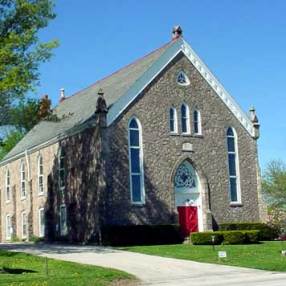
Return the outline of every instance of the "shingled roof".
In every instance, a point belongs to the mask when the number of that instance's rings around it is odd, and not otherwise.
[[[125,94],[128,90],[153,64],[175,41],[171,41],[160,48],[154,51],[149,54],[112,74],[96,82],[92,85],[67,98],[55,108],[54,112],[61,120],[57,122],[47,121],[43,121],[36,125],[4,158],[3,161],[5,161],[32,148],[51,140],[57,141],[57,139],[66,134],[70,130],[80,125],[88,120],[95,112],[98,95],[98,91],[101,87],[104,91],[104,95],[108,107],[112,106],[121,96]]]
[[[229,93],[225,89],[190,46],[181,36],[181,34],[175,33],[173,40],[165,45],[133,63],[123,68],[109,76],[98,81],[91,86],[66,99],[56,108],[54,112],[61,120],[57,122],[43,121],[34,127],[6,156],[0,163],[4,164],[23,155],[26,150],[32,152],[36,149],[58,141],[62,138],[71,134],[83,126],[94,114],[98,97],[98,93],[99,89],[103,89],[108,108],[107,121],[108,126],[115,120],[144,89],[171,61],[177,54],[182,52],[189,60],[218,96],[246,130],[252,138],[257,138],[253,123],[248,116],[240,107]]]

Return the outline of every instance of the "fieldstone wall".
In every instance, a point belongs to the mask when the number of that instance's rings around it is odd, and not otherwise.
[[[177,165],[187,158],[193,163],[205,186],[203,191],[207,195],[203,206],[205,217],[205,228],[210,228],[210,219],[212,215],[214,224],[233,221],[259,221],[257,182],[257,155],[256,142],[243,127],[183,54],[179,54],[138,98],[131,105],[118,120],[108,128],[109,147],[110,149],[108,161],[108,183],[109,205],[108,222],[112,224],[157,224],[172,223],[177,221],[174,199],[173,183],[172,178]],[[128,121],[133,115],[140,120],[142,127],[146,200],[146,204],[142,206],[131,205],[129,185],[128,146]],[[236,206],[230,205],[228,188],[229,188],[226,136],[226,129],[231,126],[235,128],[238,138],[238,147],[242,200],[242,204]],[[201,112],[202,130],[202,136],[181,135],[180,108],[183,103],[187,103],[190,109],[190,115],[195,108]],[[178,126],[179,132],[176,136],[169,133],[169,107],[176,107],[178,115]],[[178,74],[182,69],[190,79],[190,85],[186,86],[177,85],[176,79]],[[193,144],[193,152],[182,152],[182,145],[187,142]]]
[[[22,231],[21,215],[24,210],[29,218],[29,235],[39,236],[39,209],[45,207],[46,229],[46,238],[52,240],[62,239],[59,228],[59,210],[61,203],[67,206],[67,218],[68,233],[65,240],[72,241],[100,240],[100,230],[102,225],[111,224],[123,225],[130,224],[166,224],[178,222],[174,193],[173,180],[176,169],[183,160],[189,160],[197,171],[202,185],[203,219],[204,229],[210,229],[220,223],[236,221],[256,221],[260,220],[258,192],[259,185],[256,141],[248,133],[200,75],[185,56],[180,53],[111,126],[105,127],[105,113],[97,115],[84,130],[61,141],[0,167],[1,211],[1,231],[2,241],[5,241],[5,218],[7,214],[11,215],[15,235],[21,239]],[[129,185],[128,138],[128,121],[134,115],[140,120],[142,127],[144,162],[145,196],[146,203],[140,206],[131,204]],[[242,201],[241,205],[230,205],[226,136],[226,129],[231,126],[235,128],[238,138],[238,147]],[[202,135],[197,136],[192,133],[188,135],[181,135],[180,108],[183,103],[189,104],[190,114],[196,109],[200,111],[202,124]],[[60,147],[64,149],[66,154],[66,166],[65,189],[59,190],[58,156]],[[24,200],[20,196],[20,162],[22,158],[26,162],[27,196]],[[176,107],[178,116],[178,134],[169,134],[169,107]],[[38,156],[43,156],[45,194],[38,193]],[[8,203],[5,198],[5,168],[9,168],[11,175],[12,200]],[[179,86],[176,81],[177,75],[182,69],[190,79],[190,86]],[[192,152],[182,151],[183,143],[190,143],[194,147]]]

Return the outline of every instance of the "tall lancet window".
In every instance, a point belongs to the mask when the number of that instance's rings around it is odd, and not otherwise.
[[[130,185],[131,199],[132,203],[137,204],[142,204],[145,202],[144,183],[143,157],[142,140],[142,130],[140,122],[137,118],[134,117],[130,119],[128,128],[129,142],[129,159],[130,181]]]
[[[227,130],[227,141],[228,155],[229,177],[229,191],[230,199],[231,203],[241,203],[241,193],[240,189],[239,172],[238,150],[237,145],[237,136],[235,131],[233,128],[229,127]]]
[[[184,104],[182,104],[181,109],[181,129],[183,134],[189,134],[190,132],[190,122],[189,113],[189,109],[188,105]]]
[[[170,108],[169,113],[169,124],[170,132],[172,133],[176,133],[178,132],[177,121],[177,112],[175,108]]]
[[[40,154],[38,157],[38,192],[39,194],[43,194],[44,192],[44,181],[43,164],[43,158]]]
[[[26,196],[26,179],[25,164],[23,159],[20,164],[20,190],[21,198],[25,198]]]
[[[11,200],[11,180],[10,173],[9,169],[6,169],[6,175],[5,184],[6,196],[6,200],[7,202]]]
[[[193,130],[194,134],[199,135],[203,134],[202,133],[201,126],[201,116],[200,111],[196,110],[193,113]]]
[[[59,152],[59,158],[58,156],[59,164],[58,174],[59,176],[59,186],[60,190],[66,189],[65,188],[65,176],[66,172],[65,167],[65,151],[62,147]]]

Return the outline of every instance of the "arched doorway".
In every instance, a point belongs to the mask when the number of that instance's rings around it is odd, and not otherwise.
[[[177,168],[173,179],[175,196],[175,204],[179,214],[179,222],[181,226],[183,233],[187,236],[190,232],[203,231],[202,210],[201,183],[198,175],[195,169],[189,160],[184,160]]]

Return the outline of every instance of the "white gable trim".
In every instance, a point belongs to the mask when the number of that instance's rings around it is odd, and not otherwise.
[[[229,93],[225,89],[221,83],[220,83],[203,62],[187,42],[183,40],[182,50],[187,57],[196,68],[203,77],[209,84],[230,110],[238,120],[245,128],[251,136],[255,137],[255,132],[252,123],[250,119],[240,107]]]
[[[111,125],[120,115],[133,101],[168,64],[182,51],[212,88],[238,120],[251,136],[255,135],[254,129],[251,121],[248,117],[222,85],[215,77],[186,41],[181,38],[168,48],[159,58],[131,87],[115,104],[111,106],[107,115],[107,126]]]

